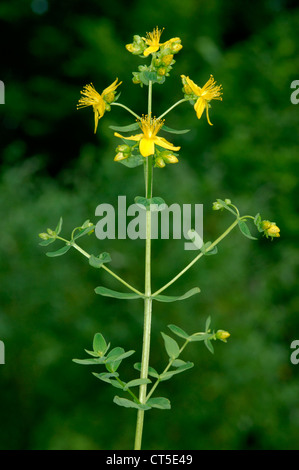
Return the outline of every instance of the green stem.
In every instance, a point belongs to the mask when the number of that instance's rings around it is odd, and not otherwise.
[[[111,105],[118,106],[119,106],[125,109],[131,114],[137,118],[139,120],[141,119],[139,115],[138,115],[129,108],[126,106],[120,103],[114,102],[115,103],[111,103]]]
[[[158,378],[154,385],[152,387],[146,398],[146,403],[157,387],[160,382],[160,378]],[[177,358],[173,359],[171,359],[168,364],[160,375],[162,375],[167,372],[170,367],[171,367],[173,363]],[[179,356],[189,342],[188,338],[180,349],[178,357],[180,357]]]
[[[146,215],[146,232],[145,255],[145,290],[144,311],[144,320],[143,337],[142,354],[140,378],[148,379],[148,373],[150,349],[151,323],[152,311],[151,286],[151,213],[150,208],[147,208]],[[153,162],[153,157],[149,156],[146,160],[145,174],[146,188],[146,198],[152,198],[152,190],[153,174],[152,170]],[[141,448],[144,418],[144,410],[138,410],[137,415],[134,450],[140,450]],[[142,405],[146,402],[147,384],[141,384],[139,390],[139,400]],[[150,117],[152,110],[152,81],[149,82],[148,97],[148,114]]]
[[[189,99],[184,99],[186,98],[182,99],[177,102],[169,108],[162,114],[156,119],[161,119],[173,109],[180,104],[184,102],[189,101]]]
[[[161,288],[154,293],[153,292],[152,297],[156,296],[162,292],[171,285],[178,279],[187,271],[205,254],[201,252],[181,271],[170,281]],[[217,244],[229,234],[238,223],[239,219],[237,218],[228,228],[224,233],[220,236],[208,247],[207,251],[209,251],[213,249]]]

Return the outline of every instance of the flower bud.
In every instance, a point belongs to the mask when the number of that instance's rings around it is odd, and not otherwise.
[[[55,234],[55,232],[49,228],[47,228],[47,231],[50,236],[54,236]]]
[[[115,99],[115,92],[111,92],[109,93],[104,96],[104,101],[105,99],[106,103],[112,103]]]
[[[168,54],[163,57],[162,58],[162,63],[167,66],[171,64],[173,59],[173,55],[172,54]]]
[[[223,209],[223,207],[220,203],[216,202],[214,202],[212,208],[214,210],[219,210]]]
[[[127,153],[131,153],[131,148],[130,146],[126,144],[122,144],[122,145],[117,146],[116,151],[118,152]]]
[[[45,233],[39,233],[39,237],[44,240],[49,240],[51,237],[49,234]]]
[[[167,73],[167,69],[163,66],[162,66],[158,68],[157,73],[159,76],[163,76]]]
[[[160,156],[156,158],[155,162],[155,166],[160,168],[164,168],[166,165],[163,158]]]
[[[224,342],[228,342],[226,341],[229,336],[230,338],[230,333],[224,330],[218,330],[215,335],[216,339],[218,339]]]
[[[227,205],[231,204],[231,200],[229,199],[225,199],[224,201]]]

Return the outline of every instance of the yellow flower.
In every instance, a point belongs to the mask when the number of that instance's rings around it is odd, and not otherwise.
[[[83,95],[78,102],[77,109],[89,106],[93,106],[94,115],[95,119],[95,127],[94,132],[96,133],[98,122],[103,116],[106,110],[110,103],[114,101],[115,97],[115,90],[122,82],[117,83],[118,79],[116,80],[100,94],[96,91],[92,83],[88,85],[86,85],[80,93]]]
[[[149,115],[144,117],[140,121],[140,125],[142,133],[128,137],[125,137],[116,132],[114,134],[115,136],[128,140],[139,142],[139,147],[140,153],[143,157],[147,157],[155,153],[155,144],[166,149],[175,151],[180,150],[180,147],[175,147],[165,139],[157,136],[158,131],[160,130],[165,121],[153,118]]]
[[[163,30],[159,30],[157,26],[151,33],[147,33],[147,37],[146,38],[142,38],[146,43],[149,47],[146,48],[143,53],[146,57],[150,54],[157,52],[162,44],[160,44],[160,38],[163,31]]]
[[[230,333],[224,330],[218,330],[216,333],[216,339],[218,339],[224,342],[227,342],[227,337],[228,339],[230,337]]]
[[[262,222],[262,228],[266,237],[270,236],[271,238],[276,237],[280,237],[280,230],[278,226],[277,226],[275,222],[271,222],[267,220],[266,220]]]
[[[205,109],[206,109],[207,120],[210,125],[212,125],[209,118],[209,114],[208,110],[210,106],[209,102],[214,99],[221,100],[222,89],[221,85],[216,87],[216,83],[212,75],[205,85],[201,88],[197,85],[188,77],[182,75],[181,77],[183,82],[184,88],[187,94],[192,94],[187,92],[190,88],[192,92],[197,98],[196,103],[193,105],[197,115],[197,118],[200,119]]]

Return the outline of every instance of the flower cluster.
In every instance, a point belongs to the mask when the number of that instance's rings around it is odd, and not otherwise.
[[[133,83],[143,85],[148,85],[149,78],[153,81],[161,84],[165,81],[165,77],[169,76],[169,74],[175,61],[172,57],[182,49],[181,39],[177,37],[171,39],[163,43],[160,42],[161,35],[163,31],[156,28],[151,33],[147,33],[147,37],[141,37],[136,34],[133,38],[133,43],[126,45],[126,49],[134,55],[138,55],[144,58],[152,54],[152,60],[150,66],[142,65],[138,66],[138,72],[133,72]]]
[[[164,168],[166,163],[174,163],[178,162],[177,157],[171,152],[180,150],[180,147],[176,147],[164,138],[157,135],[160,130],[164,125],[164,121],[151,117],[151,115],[145,115],[140,120],[139,125],[142,132],[128,137],[122,135],[117,132],[114,133],[115,136],[123,139],[126,141],[134,141],[137,143],[132,147],[125,145],[121,145],[116,148],[117,155],[113,160],[118,161],[123,160],[131,156],[133,149],[137,146],[142,157],[147,157],[151,155],[155,155],[155,167]],[[156,146],[166,149],[164,152],[159,150]]]

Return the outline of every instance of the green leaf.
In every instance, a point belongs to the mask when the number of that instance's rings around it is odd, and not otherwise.
[[[209,329],[211,322],[211,316],[209,316],[206,321],[205,326],[205,331],[206,333]]]
[[[135,203],[143,208],[151,207],[151,211],[155,212],[156,211],[160,211],[165,209],[166,205],[165,201],[160,197],[147,198],[139,196],[136,196],[134,200]]]
[[[248,226],[245,221],[241,220],[238,221],[238,225],[240,229],[240,230],[244,236],[252,240],[257,240],[257,238],[252,236],[248,227]]]
[[[142,155],[138,154],[134,155],[133,153],[131,156],[125,159],[119,161],[119,163],[120,163],[130,168],[134,168],[143,164],[144,164],[145,160],[145,159]],[[131,141],[126,141],[124,142],[128,143]]]
[[[171,323],[168,327],[173,333],[180,337],[185,338],[183,339],[188,339],[189,337],[189,335],[183,330],[177,326],[172,324]]]
[[[196,333],[190,336],[190,338],[189,338],[191,342],[202,341],[204,341],[208,339],[213,337],[214,335],[210,333],[202,332],[198,332],[200,333]]]
[[[95,373],[93,372],[92,374],[99,379],[103,381],[111,384],[111,378],[116,377],[117,377],[120,375],[116,372],[110,373],[99,373],[101,374]],[[119,383],[120,387],[118,388],[122,388],[120,384]]]
[[[86,228],[82,228],[77,231],[73,237],[73,240],[76,240],[81,237],[85,235],[90,233],[91,232],[95,229],[95,226],[93,225]]]
[[[163,131],[174,134],[184,134],[189,132],[191,130],[189,129],[178,130],[170,128],[164,125],[163,126],[161,129]]]
[[[51,252],[47,252],[46,255],[49,257],[55,257],[64,255],[71,247],[71,245],[66,245],[56,251]]]
[[[136,293],[125,293],[116,291],[106,288],[102,286],[100,286],[96,288],[95,289],[96,294],[103,295],[101,296],[111,297],[119,299],[133,299],[144,298],[144,296],[142,296]]]
[[[109,363],[117,361],[121,361],[126,358],[130,356],[136,352],[133,350],[129,350],[129,351],[121,353],[122,354],[116,354],[112,356],[108,357],[110,356],[108,354],[105,364],[109,364]]]
[[[213,242],[209,241],[205,243],[201,248],[202,253],[207,256],[212,255],[214,255],[218,253],[218,250],[217,246],[215,246],[210,250],[207,249],[213,244],[211,243]]]
[[[60,219],[55,230],[56,235],[59,235],[60,231],[61,232],[63,221],[62,217],[60,217]]]
[[[102,356],[103,355],[104,355],[107,350],[107,344],[105,339],[101,333],[97,333],[94,335],[93,342],[93,349],[95,353],[97,353]]]
[[[187,362],[180,359],[177,359],[173,361],[172,366],[175,367],[180,367],[186,364],[187,364]]]
[[[168,355],[171,359],[175,359],[179,356],[180,352],[180,349],[178,343],[172,338],[162,332],[161,333],[161,334],[164,340],[165,346],[166,351]]]
[[[155,378],[159,378],[159,374],[158,373],[154,368],[150,367],[148,369],[148,375]],[[135,363],[134,366],[134,368],[140,372],[141,370],[141,363]]]
[[[107,263],[111,261],[110,253],[104,252],[97,256],[97,257],[92,254],[91,255],[89,258],[89,264],[93,267],[97,268],[101,268],[104,263]]]
[[[113,400],[113,402],[120,406],[122,406],[128,408],[133,408],[143,410],[149,410],[151,407],[147,405],[142,404],[138,404],[130,400],[116,396],[115,396]]]
[[[117,360],[117,358],[125,352],[123,348],[119,347],[116,347],[111,350],[105,359],[105,363],[106,369],[110,372],[116,372],[121,362],[121,360]]]
[[[179,300],[183,300],[188,298],[200,292],[200,288],[198,287],[194,287],[196,288],[193,288],[184,294],[180,296],[173,296],[157,295],[152,297],[152,299],[161,302],[174,302]]]
[[[134,131],[138,129],[140,129],[139,122],[138,124],[137,122],[132,124],[124,126],[111,126],[110,124],[109,128],[115,131],[120,132],[129,132]]]
[[[128,382],[125,386],[123,390],[125,391],[129,388],[137,386],[144,384],[148,384],[151,383],[151,380],[146,378],[141,378],[139,379],[135,379]]]
[[[214,349],[213,344],[212,346],[210,339],[209,341],[208,339],[204,341],[204,343],[208,350],[213,354],[214,354]]]
[[[47,240],[43,240],[43,241],[39,243],[39,245],[44,246],[46,246],[54,242],[55,242],[56,238],[51,238]]]
[[[171,405],[170,401],[166,398],[162,397],[154,397],[156,398],[151,398],[147,401],[147,405],[148,405],[153,408],[164,409],[171,409]]]
[[[225,203],[226,202],[220,199],[216,199],[216,201],[222,205],[223,207],[224,208],[229,211],[236,216],[237,216],[237,213],[234,211],[236,210],[234,210]]]
[[[160,380],[163,381],[170,379],[173,376],[191,368],[194,366],[194,363],[188,361],[184,364],[180,366],[175,370],[165,372],[165,373],[160,375]]]
[[[105,358],[103,357],[99,358],[89,359],[72,359],[73,362],[83,365],[92,365],[103,364],[105,360]]]

